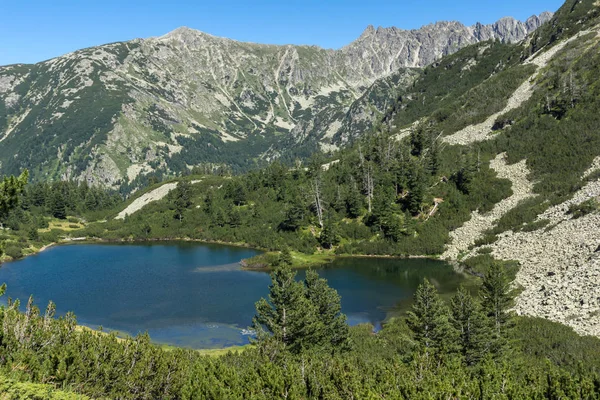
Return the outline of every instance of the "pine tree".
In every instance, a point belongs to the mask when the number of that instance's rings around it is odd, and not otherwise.
[[[408,181],[408,190],[407,207],[409,212],[413,215],[417,215],[421,210],[421,206],[423,201],[424,195],[424,179],[422,169],[419,165],[413,163],[411,172]]]
[[[0,220],[4,221],[10,211],[16,207],[19,203],[19,199],[24,190],[25,186],[27,183],[29,175],[27,169],[18,177],[12,176],[8,177],[4,177],[2,181],[0,181]]]
[[[508,311],[512,303],[512,298],[510,290],[510,284],[503,267],[499,262],[493,262],[488,269],[483,279],[481,290],[480,289],[483,310],[492,321],[493,327],[497,334],[501,334],[503,328],[508,321],[509,317]]]
[[[59,188],[53,188],[50,199],[50,212],[54,218],[62,219],[66,219],[67,214],[66,207],[66,201],[62,192]]]
[[[271,275],[272,282],[269,288],[268,301],[262,297],[256,304],[256,314],[254,318],[252,327],[257,333],[257,341],[264,344],[274,340],[281,343],[287,349],[293,352],[300,352],[306,344],[304,332],[314,330],[311,325],[315,323],[313,307],[306,298],[303,284],[295,280],[295,273],[288,267],[278,267]]]
[[[480,292],[482,307],[484,313],[489,319],[493,334],[492,351],[497,354],[501,354],[507,344],[506,331],[510,316],[509,309],[512,304],[512,298],[509,281],[501,264],[497,262],[493,262],[488,269],[483,279],[482,285]]]
[[[174,192],[175,217],[181,222],[183,219],[183,215],[186,209],[187,209],[192,205],[191,196],[191,186],[190,182],[186,181],[180,181],[177,186]]]
[[[326,280],[319,277],[318,273],[313,270],[308,270],[305,279],[306,295],[311,304],[315,307],[316,315],[319,322],[311,340],[316,345],[328,347],[332,349],[343,350],[348,348],[349,344],[349,330],[346,320],[346,316],[341,313],[341,298],[335,289],[329,287]]]
[[[329,249],[338,244],[340,240],[339,237],[336,226],[332,218],[328,217],[325,221],[324,227],[319,236],[319,241],[324,248]]]
[[[346,215],[350,218],[356,218],[360,216],[363,207],[361,194],[355,184],[351,184],[345,199]]]
[[[467,365],[471,365],[475,364],[482,359],[489,350],[491,339],[491,332],[480,306],[467,291],[462,285],[451,300],[451,305],[452,317],[451,321],[458,334],[458,341],[461,352]]]
[[[305,214],[305,210],[300,198],[295,197],[290,201],[290,205],[286,212],[283,221],[279,225],[279,229],[286,231],[297,231],[301,227]]]
[[[298,353],[307,349],[326,349],[330,351],[347,349],[349,345],[349,333],[345,315],[341,313],[341,304],[340,297],[336,291],[328,286],[326,280],[319,277],[315,271],[307,271],[305,282],[296,282],[294,273],[288,266],[279,266],[271,275],[272,282],[270,286],[269,300],[262,299],[256,303],[256,314],[253,320],[253,327],[257,333],[257,343],[265,348],[271,345],[279,343],[286,349],[293,353]]]
[[[281,253],[279,257],[279,264],[282,265],[287,266],[291,266],[293,262],[293,259],[290,250],[286,247]]]
[[[450,352],[456,333],[449,321],[449,310],[440,298],[436,289],[426,278],[423,283],[418,287],[414,296],[414,303],[411,310],[408,313],[407,324],[413,333],[416,339],[427,353],[440,354]]]

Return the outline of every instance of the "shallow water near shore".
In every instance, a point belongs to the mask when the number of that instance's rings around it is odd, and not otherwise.
[[[77,315],[78,323],[95,328],[101,326],[106,330],[115,330],[130,336],[147,331],[153,340],[159,343],[194,348],[216,348],[248,343],[249,337],[244,330],[251,324],[255,301],[268,295],[270,278],[267,272],[242,270],[238,264],[240,260],[258,254],[256,250],[228,246],[180,242],[155,242],[138,244],[77,244],[52,247],[43,252],[18,261],[5,264],[0,268],[0,283],[7,283],[7,296],[21,299],[23,304],[31,294],[39,308],[44,309],[49,300],[55,301],[58,316],[72,310]],[[427,276],[442,293],[453,292],[465,278],[444,262],[426,259],[340,258],[317,270],[342,297],[342,311],[347,314],[349,324],[371,323],[378,329],[388,317],[400,314],[409,307],[416,287]],[[298,271],[298,278],[303,278],[304,272]]]

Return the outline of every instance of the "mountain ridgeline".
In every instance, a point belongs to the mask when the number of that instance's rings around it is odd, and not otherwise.
[[[34,180],[69,179],[130,191],[148,182],[149,175],[158,178],[179,174],[195,167],[243,171],[277,158],[290,161],[307,156],[318,149],[335,149],[370,129],[374,121],[389,108],[398,90],[410,86],[425,66],[468,45],[489,40],[511,43],[521,40],[551,18],[552,14],[546,12],[522,22],[507,17],[491,25],[465,26],[457,22],[440,22],[409,31],[392,28],[367,28],[356,41],[337,51],[311,46],[280,46],[238,42],[186,28],[180,28],[162,37],[111,44],[85,49],[33,65],[11,65],[0,68],[0,169],[2,173],[14,173],[28,167]]]

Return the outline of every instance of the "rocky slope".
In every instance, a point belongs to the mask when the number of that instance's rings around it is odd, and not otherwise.
[[[582,165],[588,169],[579,176],[574,177],[568,192],[560,197],[542,188],[544,175],[562,173],[552,168],[539,172],[540,154],[531,154],[517,162],[509,165],[496,158],[490,164],[499,176],[511,180],[513,195],[496,204],[492,211],[484,214],[475,211],[468,222],[450,234],[452,239],[443,257],[450,260],[464,260],[487,253],[497,259],[518,261],[520,266],[514,285],[520,291],[514,308],[519,314],[543,317],[569,325],[581,334],[600,336],[600,219],[600,155],[591,160],[588,153],[585,164],[568,166],[575,171],[583,171]],[[554,84],[562,72],[562,81],[573,80],[579,64],[598,55],[597,50],[600,43],[600,7],[595,2],[594,17],[587,21],[588,27],[541,48],[523,62],[536,65],[537,71],[511,95],[504,110],[489,117],[483,123],[469,126],[445,137],[445,142],[452,145],[471,146],[476,142],[497,140],[501,143],[503,134],[511,135],[511,125],[492,134],[492,124],[507,112],[513,118],[540,111],[536,106],[548,107],[550,93],[570,93],[571,111],[583,106],[584,100],[575,105],[574,98],[583,95]],[[519,214],[533,213],[533,221],[499,232],[491,229],[500,226],[501,219],[519,206]],[[563,133],[571,144],[586,132],[573,127],[573,119],[564,118]],[[597,136],[597,124],[591,108],[579,115],[590,127],[591,139]],[[586,67],[585,87],[577,88],[582,93],[598,84],[598,72],[590,73]],[[570,151],[562,145],[542,156],[547,161],[563,157]],[[490,243],[478,242],[493,232],[498,236]],[[540,203],[531,202],[530,209],[523,206],[526,200],[539,198],[544,197]],[[549,143],[555,140],[548,128],[544,128],[544,135]],[[515,137],[510,140],[523,143],[532,137]],[[561,124],[563,116],[552,117],[553,123]],[[537,180],[528,166],[538,167]],[[541,128],[530,125],[529,132]],[[553,85],[544,86],[548,79]],[[595,146],[590,153],[598,152]],[[529,159],[537,156],[536,162]],[[577,149],[582,155],[586,151]],[[558,27],[563,32],[569,31]]]
[[[264,160],[280,157],[291,159],[305,156],[318,147],[335,148],[370,128],[372,121],[386,109],[396,90],[411,83],[421,67],[472,43],[492,39],[511,42],[520,40],[550,18],[549,12],[522,22],[507,17],[493,24],[468,27],[456,22],[442,22],[409,31],[392,28],[369,28],[354,42],[339,50],[328,50],[312,46],[278,46],[236,42],[183,27],[161,37],[112,44],[85,49],[38,64],[0,67],[0,173],[14,173],[23,168],[30,168],[34,179],[76,179],[129,191],[144,181],[149,174],[173,174],[197,166],[225,165],[237,170],[251,167]]]

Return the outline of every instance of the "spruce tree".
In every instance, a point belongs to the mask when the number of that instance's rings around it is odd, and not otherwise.
[[[345,199],[346,216],[353,219],[359,217],[361,213],[363,205],[363,200],[359,191],[355,184],[351,184]]]
[[[449,310],[439,296],[435,287],[425,278],[423,283],[418,287],[414,296],[414,303],[407,317],[407,325],[413,333],[415,338],[427,353],[440,354],[445,353],[450,351],[453,345],[455,336],[455,331],[449,321]]]
[[[316,323],[314,309],[306,297],[303,284],[295,280],[295,273],[291,268],[279,266],[271,275],[272,282],[269,288],[268,302],[264,297],[255,304],[256,312],[252,326],[257,334],[257,342],[264,344],[274,341],[283,344],[284,348],[296,353],[302,350],[306,343],[306,332],[314,331],[313,324]]]
[[[191,196],[191,186],[190,182],[186,181],[182,181],[178,183],[174,193],[175,217],[181,221],[183,220],[183,215],[186,209],[192,205]]]
[[[493,262],[488,269],[483,279],[482,286],[480,291],[483,310],[492,321],[492,324],[497,334],[501,334],[503,328],[508,321],[509,315],[508,311],[512,303],[512,297],[510,291],[510,284],[503,267],[499,262]]]
[[[458,343],[462,354],[467,365],[471,365],[475,364],[482,359],[489,350],[491,339],[491,332],[480,306],[467,291],[462,285],[451,300],[451,306],[452,316],[451,321],[458,334]]]
[[[412,164],[411,169],[410,175],[408,180],[408,184],[407,209],[412,215],[416,215],[420,213],[425,191],[424,184],[424,178],[423,174],[422,167],[416,164]]]
[[[280,265],[288,266],[292,266],[293,260],[290,250],[286,247],[281,253],[279,257],[279,261]]]
[[[341,313],[341,306],[340,297],[336,291],[328,286],[326,280],[319,277],[315,271],[307,271],[305,282],[296,282],[295,274],[288,266],[280,265],[271,275],[272,282],[270,286],[269,300],[263,299],[256,303],[256,314],[253,320],[253,327],[257,333],[257,342],[263,349],[271,345],[281,345],[290,352],[297,353],[309,349],[326,349],[330,351],[348,349],[349,333],[345,315]]]
[[[318,322],[315,332],[312,333],[311,341],[314,345],[327,347],[333,350],[343,350],[348,348],[349,344],[349,330],[346,320],[346,316],[341,313],[341,298],[335,289],[328,286],[326,279],[320,278],[317,272],[313,270],[308,270],[305,279],[306,296],[314,308]]]
[[[340,240],[339,237],[336,226],[332,218],[328,217],[325,221],[324,227],[319,236],[319,241],[324,248],[329,249],[338,244]]]
[[[512,304],[512,298],[509,281],[501,264],[497,262],[493,262],[488,269],[484,277],[480,291],[482,307],[485,314],[488,318],[493,334],[492,347],[492,351],[497,354],[501,354],[507,344],[506,331],[510,316],[509,309]]]
[[[66,201],[63,194],[59,187],[52,190],[50,201],[50,212],[54,218],[62,219],[66,219],[67,214],[66,207]]]
[[[19,177],[12,176],[3,178],[0,182],[0,220],[4,221],[11,210],[15,208],[19,203],[19,199],[24,190],[25,186],[27,183],[29,174],[26,169]]]

